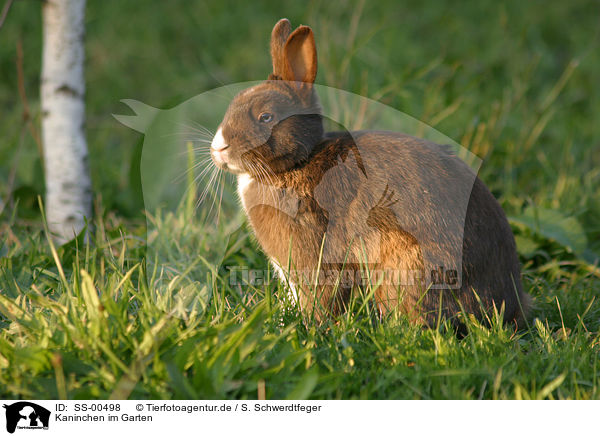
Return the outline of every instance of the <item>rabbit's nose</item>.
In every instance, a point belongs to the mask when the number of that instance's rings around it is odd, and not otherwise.
[[[222,134],[222,130],[223,129],[219,128],[216,133],[212,141],[211,145],[211,149],[215,150],[216,151],[220,151],[224,150],[230,146],[226,143],[224,138]]]

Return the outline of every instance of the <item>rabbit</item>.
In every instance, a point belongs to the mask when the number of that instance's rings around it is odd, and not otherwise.
[[[502,208],[484,184],[469,167],[446,147],[400,133],[386,131],[324,132],[324,118],[314,84],[317,72],[317,52],[312,28],[302,25],[293,31],[288,19],[281,19],[273,28],[270,46],[273,71],[264,82],[242,91],[233,98],[212,140],[210,151],[215,166],[237,175],[238,193],[256,239],[296,299],[303,314],[322,322],[343,312],[353,294],[369,288],[381,318],[399,310],[414,323],[431,327],[443,317],[458,326],[464,325],[461,314],[471,314],[484,322],[494,308],[504,311],[504,321],[523,325],[532,300],[523,290],[515,241]],[[374,283],[368,269],[380,272],[381,281]]]

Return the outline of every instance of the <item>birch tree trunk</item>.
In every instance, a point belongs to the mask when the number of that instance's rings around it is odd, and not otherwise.
[[[46,214],[49,228],[56,241],[61,244],[70,240],[83,229],[85,222],[84,217],[91,218],[91,184],[88,168],[88,156],[84,128],[85,113],[84,98],[85,89],[84,76],[84,30],[85,0],[44,0],[43,5],[43,49],[41,87],[42,133],[45,168],[46,200]]]

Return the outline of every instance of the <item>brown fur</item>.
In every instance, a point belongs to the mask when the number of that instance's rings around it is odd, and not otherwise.
[[[440,315],[454,319],[462,310],[484,320],[491,309],[504,307],[505,321],[520,321],[526,315],[530,299],[522,290],[519,265],[513,235],[501,207],[478,177],[459,159],[438,145],[399,133],[372,131],[324,133],[319,103],[312,85],[316,76],[317,57],[312,30],[304,25],[292,32],[288,20],[280,20],[273,30],[271,44],[273,72],[267,81],[241,93],[233,100],[221,124],[222,134],[228,145],[226,169],[249,175],[250,181],[240,194],[254,232],[265,253],[285,269],[290,259],[291,281],[298,285],[300,307],[305,311],[313,311],[318,320],[342,312],[349,296],[364,284],[355,280],[337,287],[329,283],[317,287],[305,286],[315,278],[303,276],[319,268],[337,273],[343,269],[359,272],[366,256],[366,266],[379,270],[418,271],[415,280],[401,285],[383,284],[376,289],[375,299],[382,314],[399,309],[416,322],[432,326]],[[444,286],[433,289],[426,274],[436,266],[452,264],[455,253],[462,253],[461,286]],[[325,237],[333,259],[345,259],[318,265]],[[267,125],[257,121],[260,113],[272,113],[275,119]],[[356,231],[365,237],[359,241],[352,239]]]

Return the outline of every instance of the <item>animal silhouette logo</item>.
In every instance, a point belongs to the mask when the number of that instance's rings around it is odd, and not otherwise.
[[[4,405],[6,417],[6,429],[8,433],[14,433],[17,428],[22,429],[48,429],[51,412],[45,408],[34,403],[25,401],[21,401],[8,405]]]
[[[238,238],[238,230],[246,224],[240,201],[244,209],[270,210],[291,222],[307,209],[320,211],[326,219],[320,222],[316,238],[321,264],[337,270],[354,268],[355,274],[363,263],[371,270],[393,271],[394,281],[411,283],[413,269],[423,270],[425,285],[433,289],[459,288],[461,284],[463,233],[466,214],[472,188],[481,160],[452,140],[412,117],[383,104],[345,91],[313,84],[320,98],[322,118],[336,130],[345,131],[350,137],[348,150],[341,150],[311,182],[308,192],[290,183],[281,185],[267,165],[257,166],[260,176],[252,178],[227,174],[219,170],[210,159],[209,148],[232,98],[260,82],[230,84],[202,93],[171,108],[159,109],[134,100],[122,100],[134,113],[130,115],[114,115],[117,121],[145,135],[139,149],[140,159],[139,174],[147,222],[147,260],[157,268],[157,277],[162,277],[155,298],[167,310],[176,313],[196,307],[201,311],[213,292],[213,272],[218,269],[230,244],[222,237]],[[390,172],[374,147],[367,147],[361,139],[362,129],[380,132],[380,141],[388,141],[385,132],[400,131],[426,141],[408,141],[405,152],[412,155],[418,147],[431,147],[433,143],[450,145],[429,151],[440,162],[453,161],[451,155],[459,156],[463,163],[452,169],[451,174],[440,174],[435,167],[420,165],[420,182],[417,186],[401,176],[403,171]],[[186,272],[172,258],[169,243],[176,238],[156,237],[170,231],[157,216],[177,216],[180,211],[192,211],[184,216],[202,224],[202,240],[206,248],[203,261],[197,263]],[[407,249],[418,247],[423,264],[395,268],[380,261],[399,234],[407,241]],[[274,266],[302,278],[311,271],[310,265],[278,265]],[[184,281],[180,287],[189,293],[175,292],[170,286],[176,275]],[[258,159],[244,160],[256,166],[264,146],[247,150]],[[280,241],[285,258],[291,253],[289,241]],[[254,184],[252,195],[240,196],[250,183]],[[444,225],[426,226],[421,222],[426,219]],[[444,278],[450,273],[456,272],[449,281]],[[406,210],[418,211],[410,215]],[[285,112],[288,117],[296,114]]]

